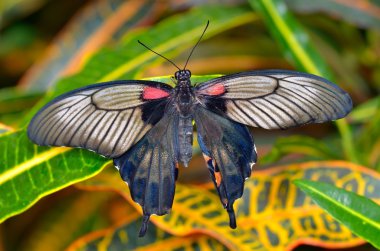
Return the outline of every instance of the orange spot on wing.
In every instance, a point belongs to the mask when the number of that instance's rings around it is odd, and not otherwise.
[[[204,154],[203,153],[204,160],[205,158],[206,164],[211,158],[210,157]]]
[[[220,186],[222,179],[221,173],[219,172],[215,172],[214,174],[217,186],[218,188]]]

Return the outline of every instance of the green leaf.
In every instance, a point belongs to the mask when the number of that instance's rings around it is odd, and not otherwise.
[[[39,147],[31,143],[24,130],[13,133],[7,133],[0,137],[0,144],[2,165],[0,165],[0,222],[27,209],[40,198],[72,184],[95,175],[106,165],[107,161],[106,159],[90,151],[60,147],[61,148]]]
[[[307,180],[295,180],[294,182],[298,187],[312,198],[318,205],[324,209],[337,220],[348,227],[351,231],[369,242],[376,247],[380,249],[380,206],[371,200],[367,198],[326,183]]]

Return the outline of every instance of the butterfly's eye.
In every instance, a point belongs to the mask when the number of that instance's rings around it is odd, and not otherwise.
[[[178,80],[180,75],[180,71],[176,71],[178,72],[175,72],[174,78],[177,80]]]
[[[191,73],[190,70],[185,70],[186,75],[189,77],[191,77]]]

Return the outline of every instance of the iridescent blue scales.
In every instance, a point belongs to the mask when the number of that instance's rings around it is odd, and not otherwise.
[[[140,237],[145,234],[150,214],[165,215],[171,210],[175,191],[175,182],[178,176],[179,162],[186,166],[192,157],[192,139],[193,129],[190,122],[195,121],[199,143],[213,181],[220,197],[222,205],[227,210],[232,228],[237,227],[233,206],[234,201],[242,196],[244,188],[244,182],[251,174],[251,169],[257,158],[254,143],[246,125],[268,129],[282,129],[312,123],[320,123],[334,120],[344,117],[353,108],[350,96],[336,85],[323,78],[309,74],[291,71],[275,70],[244,72],[221,77],[193,86],[190,81],[191,73],[187,70],[179,70],[175,75],[177,86],[173,88],[165,84],[152,81],[117,81],[93,85],[61,95],[49,103],[38,112],[29,124],[28,131],[29,138],[37,144],[48,146],[65,146],[85,148],[113,159],[115,166],[119,169],[122,179],[128,183],[133,200],[141,205],[144,216]]]

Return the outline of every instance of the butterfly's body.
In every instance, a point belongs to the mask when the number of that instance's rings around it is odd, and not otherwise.
[[[195,100],[193,90],[192,90],[190,78],[191,74],[188,70],[178,72],[175,77],[177,81],[177,84],[174,90],[173,104],[175,107],[179,115],[178,132],[178,160],[187,167],[192,155],[193,131],[193,126],[192,122],[193,120],[194,102]]]
[[[257,158],[253,139],[246,125],[268,129],[282,129],[312,123],[320,123],[345,117],[352,108],[352,102],[350,96],[336,85],[323,78],[309,74],[291,71],[273,70],[244,72],[220,77],[192,86],[190,81],[191,73],[186,67],[182,70],[168,60],[179,69],[174,75],[176,82],[175,88],[163,83],[152,81],[117,81],[92,85],[61,95],[43,107],[34,117],[28,127],[28,137],[38,145],[80,147],[94,151],[113,160],[123,180],[128,183],[132,199],[141,205],[144,216],[140,236],[145,235],[150,214],[164,215],[170,212],[173,202],[179,162],[187,166],[192,156],[193,130],[193,120],[196,126],[198,142],[223,206],[229,214],[231,227],[235,229],[236,223],[233,206],[234,201],[243,196],[244,182],[251,174],[251,169]]]
[[[352,102],[348,94],[327,80],[313,75],[291,71],[275,70],[245,72],[220,77],[192,86],[190,80],[191,73],[187,70],[180,70],[175,75],[176,87],[153,81],[118,81],[93,85],[64,94],[49,103],[35,115],[28,128],[28,135],[38,145],[68,146],[86,148],[113,159],[120,172],[122,179],[128,183],[132,198],[142,206],[144,214],[144,222],[140,235],[145,233],[150,214],[162,215],[169,213],[173,203],[175,183],[178,173],[178,163],[188,164],[192,156],[193,120],[197,129],[198,142],[202,151],[210,173],[223,205],[229,213],[231,227],[236,227],[233,205],[234,201],[242,196],[245,179],[250,176],[252,167],[257,158],[253,139],[245,125],[270,129],[283,129],[310,123],[319,123],[344,117],[352,108]]]

